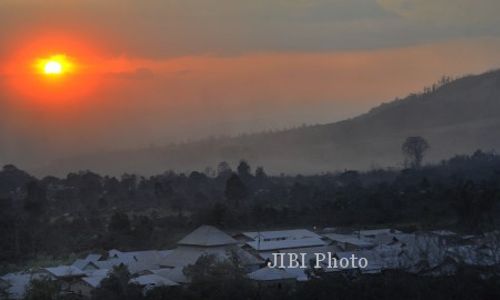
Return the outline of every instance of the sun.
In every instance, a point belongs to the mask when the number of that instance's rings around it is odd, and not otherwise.
[[[56,61],[49,61],[45,64],[44,69],[44,73],[48,75],[53,74],[61,74],[63,69],[61,63],[60,63]]]
[[[59,76],[65,74],[71,73],[74,71],[75,65],[70,58],[63,54],[56,54],[51,56],[37,59],[35,66],[37,72],[47,76]]]

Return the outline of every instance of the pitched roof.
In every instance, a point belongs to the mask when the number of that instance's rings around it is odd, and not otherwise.
[[[91,272],[87,272],[88,277],[83,277],[82,280],[92,287],[95,288],[99,287],[100,284],[103,279],[107,278],[109,274],[109,270],[108,270],[102,269],[104,270],[96,270]]]
[[[363,238],[359,239],[357,235],[351,235],[332,233],[325,233],[327,234],[323,234],[323,236],[333,241],[342,243],[346,243],[354,245],[363,248],[367,248],[375,246],[375,244]]]
[[[131,282],[138,284],[142,286],[176,286],[179,284],[175,282],[166,278],[155,274],[150,274],[152,275],[146,275],[140,276],[131,280]]]
[[[241,259],[242,263],[248,265],[253,264],[257,264],[261,262],[260,260],[252,255],[241,249],[236,247],[214,247],[206,248],[183,246],[179,246],[178,248],[174,249],[172,253],[163,260],[160,265],[170,267],[183,267],[192,264],[196,263],[199,258],[204,255],[213,255],[218,261],[223,261],[229,258],[230,252],[233,248],[236,255]]]
[[[242,234],[247,237],[253,240],[257,240],[260,238],[261,241],[272,240],[296,239],[313,238],[321,238],[319,235],[309,230],[303,229],[294,229],[292,230],[266,231],[250,232],[243,232]]]
[[[301,248],[305,247],[322,246],[327,245],[324,241],[318,238],[305,238],[303,239],[277,240],[267,241],[258,241],[246,242],[250,247],[258,251],[264,251],[284,249]]]
[[[62,277],[78,277],[85,276],[85,272],[74,266],[60,266],[56,267],[46,268],[44,269],[52,275],[59,278]]]
[[[95,268],[99,268],[99,266],[95,263],[97,262],[86,260],[88,259],[78,259],[74,261],[72,265],[73,266],[79,269],[84,270],[90,265],[90,266],[94,266]]]
[[[226,245],[237,244],[238,242],[232,238],[232,237],[218,229],[212,226],[206,225],[202,225],[178,242],[179,245],[185,245],[198,246],[209,247]]]
[[[160,250],[162,251],[154,250],[137,251],[129,252],[123,252],[116,250],[110,250],[109,253],[109,259],[104,261],[98,261],[94,263],[101,269],[111,269],[115,266],[122,264],[128,267],[128,268],[131,273],[135,273],[150,269],[154,269],[159,268],[163,261],[171,252],[171,250]]]

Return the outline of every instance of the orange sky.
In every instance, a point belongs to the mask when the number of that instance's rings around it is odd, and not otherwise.
[[[145,5],[132,1],[71,1],[5,0],[0,5],[0,42],[5,46],[0,49],[0,140],[5,146],[0,152],[6,161],[14,160],[27,165],[39,164],[56,157],[110,149],[131,148],[220,134],[229,134],[335,121],[361,113],[378,104],[420,90],[445,75],[459,76],[500,67],[500,33],[496,31],[498,18],[490,13],[499,3],[486,0],[482,7],[470,7],[467,1],[459,0],[445,15],[438,13],[450,5],[449,0],[408,4],[403,0],[353,1],[254,1],[213,1],[152,1]],[[31,69],[33,60],[55,54],[65,54],[79,65],[78,71],[50,84]]]

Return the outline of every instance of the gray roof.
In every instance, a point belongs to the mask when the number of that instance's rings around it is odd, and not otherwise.
[[[89,272],[87,272],[87,277],[83,277],[82,280],[92,287],[97,288],[100,284],[103,279],[107,278],[109,274],[109,270],[101,269],[103,270],[97,270]]]
[[[187,278],[183,272],[183,268],[181,267],[178,267],[174,268],[166,268],[155,270],[150,270],[150,272],[157,275],[178,283],[188,283],[190,282],[189,278]]]
[[[160,250],[162,251],[155,250],[137,251],[127,252],[123,252],[116,250],[110,250],[109,253],[110,258],[107,260],[94,262],[101,269],[110,269],[121,264],[126,265],[131,273],[135,273],[151,269],[156,269],[160,267],[171,252],[171,250]]]
[[[85,272],[78,268],[74,266],[57,266],[59,267],[44,268],[47,272],[54,276],[58,278],[67,277],[81,277],[86,275]]]
[[[250,247],[258,251],[264,251],[284,249],[301,248],[307,247],[322,246],[327,245],[324,241],[318,238],[304,238],[302,239],[276,240],[270,241],[252,241],[247,243]]]
[[[151,275],[146,275],[140,276],[131,280],[131,282],[138,284],[142,286],[176,286],[179,284],[175,282],[164,277],[154,274],[149,274]]]
[[[232,237],[218,229],[212,226],[206,225],[202,225],[178,242],[179,245],[185,245],[198,246],[209,247],[226,245],[237,244],[238,242],[232,238]]]
[[[375,246],[375,244],[370,241],[363,238],[358,238],[358,236],[349,234],[349,235],[344,234],[330,233],[325,233],[327,234],[323,234],[323,236],[331,240],[336,242],[352,244],[361,248],[369,248]]]
[[[316,238],[322,238],[319,235],[309,230],[303,229],[294,229],[292,230],[266,231],[248,232],[243,232],[242,234],[247,237],[253,240],[258,240],[259,238],[264,241],[277,240],[293,239]]]
[[[162,266],[173,267],[183,267],[188,265],[193,264],[198,260],[198,258],[204,255],[213,255],[217,258],[222,260],[226,255],[226,249],[222,247],[213,247],[207,248],[184,246],[180,246],[172,251],[173,252],[164,259],[161,264]]]
[[[94,266],[95,268],[99,268],[99,267],[96,262],[87,260],[88,259],[78,259],[71,265],[81,270],[85,270],[88,266]]]
[[[260,259],[235,245],[234,246],[218,247],[209,247],[205,248],[186,246],[180,246],[172,251],[161,263],[161,266],[174,267],[183,267],[195,263],[202,255],[214,255],[218,260],[222,261],[228,259],[232,251],[239,259],[240,259],[243,265],[253,265],[263,263]]]

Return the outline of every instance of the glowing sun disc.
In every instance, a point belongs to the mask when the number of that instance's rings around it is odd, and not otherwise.
[[[46,75],[60,75],[73,72],[75,67],[74,63],[65,55],[58,54],[45,58],[41,58],[36,61],[35,67],[39,73]]]
[[[50,61],[46,63],[44,67],[44,73],[47,74],[61,74],[62,72],[62,66],[59,62],[55,61]]]

